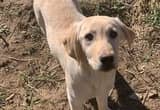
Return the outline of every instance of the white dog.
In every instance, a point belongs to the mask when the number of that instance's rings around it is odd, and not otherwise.
[[[37,20],[43,32],[47,36],[47,40],[51,51],[58,59],[65,73],[66,84],[67,90],[67,95],[69,103],[71,110],[83,110],[83,105],[89,98],[96,97],[97,102],[99,110],[109,110],[107,103],[107,96],[109,92],[114,86],[115,74],[117,66],[118,53],[119,41],[122,39],[126,39],[130,45],[132,42],[135,35],[133,31],[123,24],[118,18],[103,16],[98,16],[86,17],[80,13],[80,8],[79,8],[76,0],[34,0],[34,9]]]

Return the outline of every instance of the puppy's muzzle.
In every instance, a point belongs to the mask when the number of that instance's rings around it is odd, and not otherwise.
[[[111,69],[115,68],[114,61],[114,56],[112,55],[110,56],[104,56],[100,57],[101,65],[100,70],[105,71],[111,70]]]

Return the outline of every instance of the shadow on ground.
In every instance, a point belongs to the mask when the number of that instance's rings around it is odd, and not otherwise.
[[[117,92],[117,99],[116,103],[110,96],[109,99],[109,107],[113,110],[150,110],[148,109],[144,106],[140,100],[134,100],[129,97],[132,95],[136,98],[134,99],[138,99],[138,97],[135,93],[134,91],[129,85],[123,77],[118,71],[116,75],[115,88]],[[89,110],[98,110],[97,107],[96,99],[94,99],[96,98],[92,99],[89,101],[89,105],[93,105],[95,107],[91,107]]]

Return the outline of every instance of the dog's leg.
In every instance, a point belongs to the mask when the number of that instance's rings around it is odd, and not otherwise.
[[[74,99],[71,95],[72,93],[68,91],[67,90],[67,94],[69,105],[71,110],[83,110],[83,103],[78,99],[80,98],[75,98],[74,96]]]
[[[71,101],[67,100],[69,101],[70,109],[73,110],[83,110],[83,106],[78,103],[73,102],[75,101]]]
[[[96,98],[98,106],[98,110],[110,110],[108,109],[107,108],[107,99],[105,95],[99,95],[101,96],[97,96]]]
[[[33,9],[34,7],[34,10],[35,16],[38,23],[40,27],[40,28],[44,35],[46,35],[45,23],[41,12],[40,10],[36,5],[35,3]]]
[[[98,110],[111,110],[108,106],[108,96],[106,96],[106,91],[105,93],[99,94],[100,95],[96,97],[97,102],[98,106]]]
[[[114,70],[113,69],[112,74],[109,74],[111,75],[107,77],[109,77],[109,81],[108,81],[104,83],[103,81],[103,84],[107,84],[106,87],[104,87],[102,86],[100,90],[98,91],[101,91],[97,94],[96,98],[98,106],[99,109],[97,110],[111,110],[108,106],[108,96],[111,89],[114,88],[115,74],[116,76],[115,72],[116,74],[116,70]],[[108,89],[105,89],[106,88]]]

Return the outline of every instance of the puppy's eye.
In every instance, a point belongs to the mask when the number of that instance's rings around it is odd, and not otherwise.
[[[88,41],[92,41],[94,37],[91,33],[87,33],[89,34],[85,35],[85,39]]]
[[[115,39],[118,35],[116,31],[112,30],[111,30],[109,34],[110,38]]]

